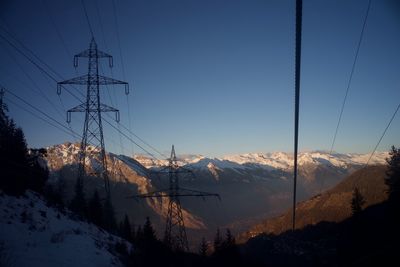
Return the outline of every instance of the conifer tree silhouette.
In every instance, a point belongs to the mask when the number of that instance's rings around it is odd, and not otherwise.
[[[207,256],[208,252],[208,244],[205,238],[203,237],[200,244],[199,252],[200,256],[202,256],[204,258]]]
[[[399,205],[400,203],[400,148],[395,148],[397,147],[392,146],[390,153],[390,158],[387,159],[388,167],[386,174],[387,174],[387,178],[386,178],[385,182],[388,187],[389,201],[390,201],[394,204]]]
[[[97,190],[95,190],[92,197],[89,201],[88,206],[88,220],[99,226],[103,226],[103,207],[101,203],[99,195]]]
[[[1,100],[0,111],[0,168],[1,170],[0,187],[5,193],[15,195],[23,194],[28,187],[28,180],[30,172],[30,168],[28,158],[28,150],[24,134],[21,128],[17,127],[13,120],[9,118],[6,113],[8,110],[6,105]]]
[[[124,221],[122,223],[122,235],[126,240],[131,241],[133,240],[132,235],[132,228],[128,217],[126,213],[124,219]]]
[[[214,253],[215,253],[219,252],[222,248],[223,244],[223,241],[221,235],[220,230],[221,229],[217,228],[216,234],[215,234],[213,246],[214,246]]]
[[[70,203],[69,208],[79,216],[83,218],[86,217],[87,214],[86,209],[86,201],[84,192],[83,188],[83,184],[77,181],[76,180],[74,191],[74,196]]]
[[[357,187],[356,186],[353,190],[353,194],[351,202],[352,215],[355,216],[359,214],[362,210],[363,205],[365,204],[365,200],[363,196]]]

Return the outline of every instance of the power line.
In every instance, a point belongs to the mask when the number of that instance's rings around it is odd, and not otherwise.
[[[93,151],[98,150],[100,155],[100,164],[96,166],[95,171],[104,181],[105,190],[108,200],[111,200],[109,176],[107,172],[107,165],[105,148],[101,113],[108,112],[115,112],[119,121],[119,111],[112,107],[106,105],[100,102],[100,85],[111,84],[125,84],[125,93],[128,93],[128,83],[99,75],[99,58],[108,59],[110,68],[112,65],[112,56],[102,51],[98,50],[94,37],[92,37],[89,48],[74,56],[74,66],[77,67],[79,58],[87,58],[88,62],[88,70],[87,75],[81,76],[59,82],[57,86],[70,84],[81,85],[86,85],[87,89],[87,97],[85,102],[68,110],[68,114],[75,112],[81,112],[85,113],[84,129],[79,154],[79,165],[77,183],[79,186],[83,186],[83,180],[86,170],[85,161],[92,156]],[[96,148],[91,151],[86,149],[90,145]]]
[[[23,67],[19,62],[15,56],[11,53],[7,53],[12,59],[15,63],[20,69],[28,79],[35,89],[37,89],[33,91],[40,93],[38,94],[43,97],[54,109],[60,116],[63,116],[61,112],[55,105],[47,96],[43,91],[37,84],[29,74]],[[9,49],[7,47],[3,47],[7,50]],[[28,86],[24,85],[27,87],[30,87],[28,84]]]
[[[372,157],[376,151],[379,145],[386,133],[391,124],[395,117],[397,113],[400,108],[400,103],[399,103],[392,116],[379,139],[376,145],[375,146],[373,151],[368,159],[367,163],[366,163],[365,167],[368,166],[369,163]]]
[[[356,51],[352,66],[352,67],[349,79],[347,85],[344,99],[343,100],[341,108],[340,113],[332,142],[330,152],[329,154],[333,154],[332,153],[335,143],[338,131],[341,121],[344,109],[348,95],[352,80],[356,64],[358,57],[361,44],[363,37],[370,8],[371,2],[371,0],[369,0],[367,9],[362,28],[358,42]]]
[[[123,127],[122,128],[128,132],[131,137],[134,136],[140,141],[162,157],[167,158],[167,156],[158,150],[153,146],[151,145],[136,134],[130,130],[124,125],[120,123],[117,124]],[[108,114],[106,115],[110,118],[112,117]],[[120,129],[118,130],[122,132]]]
[[[108,47],[105,36],[104,29],[101,17],[100,12],[98,5],[97,0],[94,1],[95,4],[96,12],[100,26],[100,28],[103,40],[106,50],[108,50]],[[125,154],[124,147],[122,143],[122,138],[120,133],[118,133],[119,137],[119,142],[120,150],[121,154]],[[110,92],[108,85],[106,85],[106,88],[108,96],[110,100],[111,105],[114,106],[114,105]],[[116,101],[115,106],[119,110],[117,98],[115,95],[115,90],[112,90]],[[103,74],[104,76],[104,72],[100,64],[100,70]],[[111,67],[111,77],[114,78],[113,72]],[[120,131],[120,123],[118,120],[118,128]],[[114,85],[111,85],[113,88],[114,89]]]
[[[134,196],[132,198],[169,198],[168,209],[166,220],[166,225],[164,238],[164,242],[171,248],[178,251],[189,251],[188,242],[180,198],[185,197],[202,197],[203,199],[206,197],[216,197],[220,199],[219,194],[204,192],[196,190],[181,188],[179,184],[179,174],[185,173],[189,173],[193,174],[193,172],[178,165],[174,145],[172,145],[171,155],[169,159],[169,163],[165,170],[157,173],[168,173],[169,179],[169,189],[163,189]]]
[[[78,136],[80,135],[76,133],[76,132],[70,129],[61,123],[57,120],[48,115],[44,112],[19,96],[7,89],[4,90],[8,92],[8,93],[21,101],[25,104],[29,106],[33,109],[35,110],[52,121],[59,125],[63,128]]]
[[[58,37],[61,42],[64,49],[65,50],[68,57],[69,58],[71,58],[72,53],[69,50],[61,33],[55,22],[54,18],[51,13],[47,4],[46,0],[42,0],[42,4],[44,7],[51,23]]]
[[[96,10],[97,16],[99,19],[100,28],[102,35],[104,44],[107,51],[108,51],[108,48],[107,43],[105,37],[104,29],[101,17],[100,12],[98,5],[98,1],[96,0],[94,1]]]
[[[46,76],[52,80],[57,82],[56,78],[42,67],[37,62],[24,52],[22,50],[0,33],[0,37],[4,40],[19,53],[23,56]],[[51,68],[51,66],[50,66],[42,60],[32,51],[28,48],[14,36],[3,28],[8,34],[26,50],[30,53],[41,63],[58,76],[62,78],[62,76]],[[120,124],[121,126],[127,130],[131,134],[135,136],[141,141],[148,146],[161,155],[165,157],[163,154],[135,134],[125,126],[121,123]],[[74,97],[81,102],[81,99],[69,90],[65,90]],[[71,87],[78,91],[82,96],[83,94],[75,87],[73,86]],[[137,145],[138,147],[142,148],[141,146],[137,144],[133,140],[133,143]],[[149,153],[148,154],[155,158],[153,154]],[[62,105],[65,107],[61,100],[60,100]],[[121,133],[121,130],[119,129],[118,133]],[[146,152],[148,150],[142,149]],[[66,88],[64,87],[64,89],[68,89]],[[132,140],[132,138],[128,139]]]
[[[60,79],[64,79],[64,77],[49,65],[30,49],[12,33],[4,27],[2,27],[3,31],[7,33],[10,37],[24,49],[29,53],[38,61],[43,65],[56,76]],[[12,42],[8,40],[7,42],[15,49],[25,57],[32,63],[32,59],[25,53],[23,53],[21,49],[18,49],[15,45],[9,43]],[[69,94],[75,98],[80,102],[82,102],[81,99],[71,92],[66,88],[64,88]],[[56,81],[58,80],[52,75],[47,72],[45,72],[46,76],[50,78],[51,80]],[[75,91],[83,97],[85,97],[85,95],[79,90],[75,87],[71,86]],[[44,68],[42,67],[38,69],[43,72]],[[6,38],[3,35],[3,39]],[[34,64],[36,66],[40,64]],[[6,22],[2,19],[4,23]]]
[[[1,18],[4,24],[3,29],[8,35],[24,49],[45,66],[57,76],[62,76],[50,67],[47,63],[42,60],[31,50],[27,47],[17,38],[15,34],[11,33],[5,26],[8,24]],[[58,111],[53,102],[49,101],[47,97],[42,91],[39,86],[37,86],[33,79],[28,75],[20,65],[15,57],[13,57],[17,64],[25,74],[42,94],[43,97]],[[50,19],[52,22],[67,52],[68,54],[68,50],[63,40],[61,35],[51,16]],[[11,44],[10,40],[8,43],[32,63],[33,63],[32,59],[28,55],[24,53],[20,50],[16,49],[16,47]],[[45,77],[50,78],[54,82],[54,77],[43,69],[39,68],[42,74],[46,74]],[[58,95],[59,102],[63,108],[64,112],[66,111],[65,106],[60,96]],[[73,131],[71,124],[67,122],[70,131]],[[68,90],[68,92],[80,101],[81,100]],[[46,4],[43,0],[42,3],[47,8]],[[38,68],[38,63],[37,65],[33,64]]]
[[[116,127],[110,123],[107,119],[103,118],[104,121],[113,128],[117,131],[121,133],[124,137],[137,146],[150,156],[155,159],[158,160],[157,157],[156,157],[150,152],[144,148],[136,142],[130,137],[121,131]]]
[[[84,1],[85,0],[81,0],[81,2],[83,9],[86,19],[87,23],[88,24],[91,35],[91,37],[94,37],[94,33],[90,22],[86,7]]]
[[[117,40],[119,49],[119,52],[121,63],[123,74],[123,78],[125,81],[125,71],[123,59],[122,54],[121,44],[119,30],[118,20],[117,16],[115,0],[112,0],[113,7],[113,11],[115,23],[116,29]]]
[[[31,63],[41,71],[42,73],[53,81],[57,82],[57,79],[54,77],[47,71],[29,56],[13,43],[6,37],[0,33],[0,38],[1,38],[5,41],[19,53],[23,56]],[[54,72],[50,66],[48,65],[43,61],[35,54],[25,46],[9,33],[10,36],[16,41],[25,49],[31,53],[37,60],[46,66],[49,70]],[[81,99],[69,90],[66,90],[69,94],[76,98],[79,102],[82,102]],[[73,86],[73,88],[79,92],[80,91],[75,88]],[[58,76],[60,76],[61,77],[62,76],[58,74]],[[83,95],[81,92],[80,93]]]
[[[46,67],[54,74],[60,78],[62,78],[61,74],[60,74],[52,68],[44,61],[38,56],[21,41],[18,39],[16,35],[12,33],[4,27],[2,27],[2,30],[6,33],[17,43],[24,49],[33,56],[37,60]],[[29,56],[25,55],[23,56],[27,57]],[[54,79],[53,77],[50,79]],[[9,40],[8,42],[10,42]],[[50,76],[52,76],[51,74]]]
[[[4,40],[13,48],[19,53],[23,56],[31,63],[42,72],[42,73],[53,81],[57,81],[55,77],[47,71],[26,53],[23,51],[13,43],[6,37],[0,33],[0,37]],[[3,27],[3,30],[7,33],[20,45],[31,54],[42,64],[45,66],[55,74],[60,77],[62,78],[62,76],[54,70],[38,56],[31,50],[28,48],[21,42],[11,33]],[[139,147],[143,149],[143,151],[145,151],[150,155],[155,158],[153,154],[150,153],[145,149],[132,140],[132,138],[128,138],[131,142],[135,144]],[[81,102],[81,99],[77,96],[68,90],[65,90],[74,97]],[[83,95],[76,87],[72,86],[75,90],[77,90],[83,97]],[[61,103],[65,110],[65,108],[64,104],[63,104],[61,99],[59,99]],[[150,147],[152,147],[150,145],[144,142],[144,140],[140,139],[143,142]],[[118,133],[121,134],[122,130],[118,129]],[[121,125],[126,129],[127,129],[123,124],[119,124]],[[68,130],[73,131],[71,127],[70,129]],[[135,135],[138,139],[141,138],[139,137]],[[132,131],[129,132],[132,134]],[[151,148],[154,150],[154,147]],[[68,88],[63,88],[66,89]]]
[[[9,98],[7,96],[7,102],[11,103],[15,106],[25,111],[35,117],[39,119],[65,133],[71,136],[76,139],[78,138],[73,134],[72,133],[67,131],[53,123],[35,114],[26,108],[21,105],[20,105]]]
[[[6,37],[0,33],[0,37],[5,40],[8,44],[24,57],[32,64],[37,68],[47,77],[53,81],[57,81],[57,79],[43,67],[35,61],[35,59],[43,65],[58,77],[62,78],[64,77],[60,74],[44,61],[36,54],[26,46],[12,33],[3,27],[2,27],[4,32],[5,32],[18,44],[35,58],[30,57],[27,53],[23,51],[13,43]],[[155,158],[153,154],[149,152],[133,141],[132,135],[154,151],[166,159],[166,156],[147,142],[131,131],[131,127],[127,128],[124,124],[118,122],[118,128],[121,126],[131,135],[130,140],[144,151],[150,155]],[[60,39],[63,43],[63,46],[67,53],[70,53],[60,33],[58,32]],[[65,87],[66,91],[80,102],[81,102],[81,99]],[[83,93],[73,86],[70,86],[74,89],[82,96],[84,97]],[[59,96],[59,100],[61,104],[65,110],[65,106],[60,97]],[[130,113],[129,102],[127,98],[128,108],[128,118]],[[120,49],[121,62],[122,64],[122,49]],[[118,134],[122,133],[121,129],[118,129]],[[70,125],[68,124],[71,131],[73,131]],[[113,101],[109,95],[111,102]],[[125,138],[127,136],[124,134]],[[129,118],[129,122],[131,121]],[[114,7],[115,9],[115,2]],[[116,13],[113,14],[116,15]],[[119,39],[119,33],[118,36]]]
[[[121,126],[132,135],[136,137],[139,140],[150,148],[161,156],[165,158],[167,158],[167,156],[158,150],[141,138],[130,130],[125,126],[122,123]]]
[[[12,33],[3,26],[3,31],[4,31],[16,42],[24,49],[29,53],[37,60],[51,71],[57,76],[61,76],[60,74],[53,69],[45,62],[39,57],[31,50],[27,47],[19,40],[18,39],[15,34]],[[33,64],[34,64],[34,66],[38,68],[45,77],[50,78],[53,82],[55,79],[52,74],[51,74],[38,64],[28,55],[25,53],[14,44],[10,41],[4,36],[2,36],[7,42],[10,45]],[[38,89],[43,94],[42,96],[57,110],[58,110],[52,102],[48,100],[46,96],[33,80],[24,70],[21,65],[20,67],[22,70],[28,77],[31,81]],[[65,106],[60,96],[58,94],[58,98],[60,103],[64,110],[64,112],[66,111]],[[82,101],[74,94],[68,90],[66,91],[73,96],[80,102]],[[71,131],[73,131],[71,125],[68,121],[67,123],[70,130]],[[19,65],[17,60],[13,57],[17,64],[18,65]],[[3,19],[3,22],[6,26],[6,23]]]
[[[122,55],[121,40],[120,41],[119,27],[117,14],[117,10],[115,0],[112,0],[113,10],[114,17],[116,30],[117,40],[119,51],[120,58],[122,69],[123,79],[126,80],[124,63]],[[131,128],[131,122],[130,105],[129,99],[128,95],[126,95],[126,99],[128,112],[128,124],[130,130]],[[132,145],[132,156],[134,156],[134,150]]]
[[[22,55],[29,61],[38,68],[41,72],[45,74],[51,79],[54,81],[57,81],[54,77],[45,70],[38,64],[34,61],[19,48],[0,33],[0,37],[16,50],[18,52]]]

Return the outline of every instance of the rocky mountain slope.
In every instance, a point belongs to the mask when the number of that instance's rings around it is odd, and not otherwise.
[[[168,201],[154,198],[155,199],[136,200],[130,197],[135,195],[148,193],[157,189],[153,184],[152,180],[149,176],[148,170],[135,160],[126,156],[107,153],[107,165],[110,176],[111,188],[111,192],[117,217],[121,219],[126,213],[135,224],[142,224],[147,216],[151,217],[153,222],[160,225],[166,215]],[[79,145],[70,143],[67,143],[47,148],[47,154],[46,159],[50,172],[50,182],[55,184],[60,183],[65,185],[64,197],[67,201],[72,197],[74,184],[76,180],[77,172]],[[87,196],[91,196],[95,189],[101,194],[104,194],[104,182],[98,178],[93,176],[87,176],[84,182]],[[205,228],[201,220],[184,209],[183,211],[188,228]],[[93,165],[98,164],[99,161],[94,152],[95,156],[85,163],[90,172]]]

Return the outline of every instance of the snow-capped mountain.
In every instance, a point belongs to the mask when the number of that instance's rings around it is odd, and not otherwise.
[[[281,152],[274,153],[251,153],[227,156],[220,158],[209,158],[199,155],[195,155],[183,157],[178,157],[178,165],[197,171],[203,171],[207,170],[213,175],[216,180],[219,180],[221,172],[233,171],[239,174],[248,175],[253,172],[257,172],[260,179],[262,176],[269,177],[266,173],[277,172],[282,172],[286,174],[280,177],[286,179],[293,169],[293,154]],[[309,181],[312,180],[306,173],[313,169],[334,169],[340,172],[348,172],[365,165],[370,157],[370,154],[340,154],[338,153],[330,154],[326,152],[314,151],[316,152],[303,152],[299,154],[298,161],[299,170],[303,173],[305,180]],[[138,155],[133,158],[149,169],[157,169],[168,165],[168,160],[156,160],[146,156]],[[388,152],[376,152],[370,161],[368,165],[380,165],[385,164],[388,156]],[[260,172],[265,174],[260,176]]]
[[[293,167],[293,154],[282,152],[276,152],[272,153],[250,153],[225,156],[221,158],[210,158],[200,155],[195,155],[183,157],[178,157],[178,165],[183,166],[189,166],[195,168],[208,168],[208,165],[222,169],[230,168],[235,169],[264,168],[270,170],[287,170]],[[366,164],[371,154],[358,154],[354,153],[342,154],[336,153],[330,154],[327,152],[314,151],[316,152],[305,152],[299,153],[298,160],[299,167],[300,166],[308,164],[323,165],[345,168],[356,165],[360,166]],[[148,168],[155,168],[168,165],[168,160],[156,160],[147,156],[137,155],[134,158],[144,166]],[[369,162],[370,165],[378,165],[385,164],[389,152],[376,152]]]

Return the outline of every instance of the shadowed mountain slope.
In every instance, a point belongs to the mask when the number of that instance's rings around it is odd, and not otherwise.
[[[339,222],[351,216],[351,202],[353,189],[357,187],[365,199],[365,203],[364,207],[379,203],[387,199],[385,180],[385,176],[386,166],[371,166],[357,171],[350,175],[333,188],[308,200],[298,203],[296,209],[296,228],[300,229],[308,225],[313,225],[323,221],[332,222]],[[292,209],[290,209],[279,217],[268,219],[252,227],[247,231],[239,236],[239,241],[244,242],[250,238],[262,233],[266,233],[279,234],[291,229],[292,219]]]

